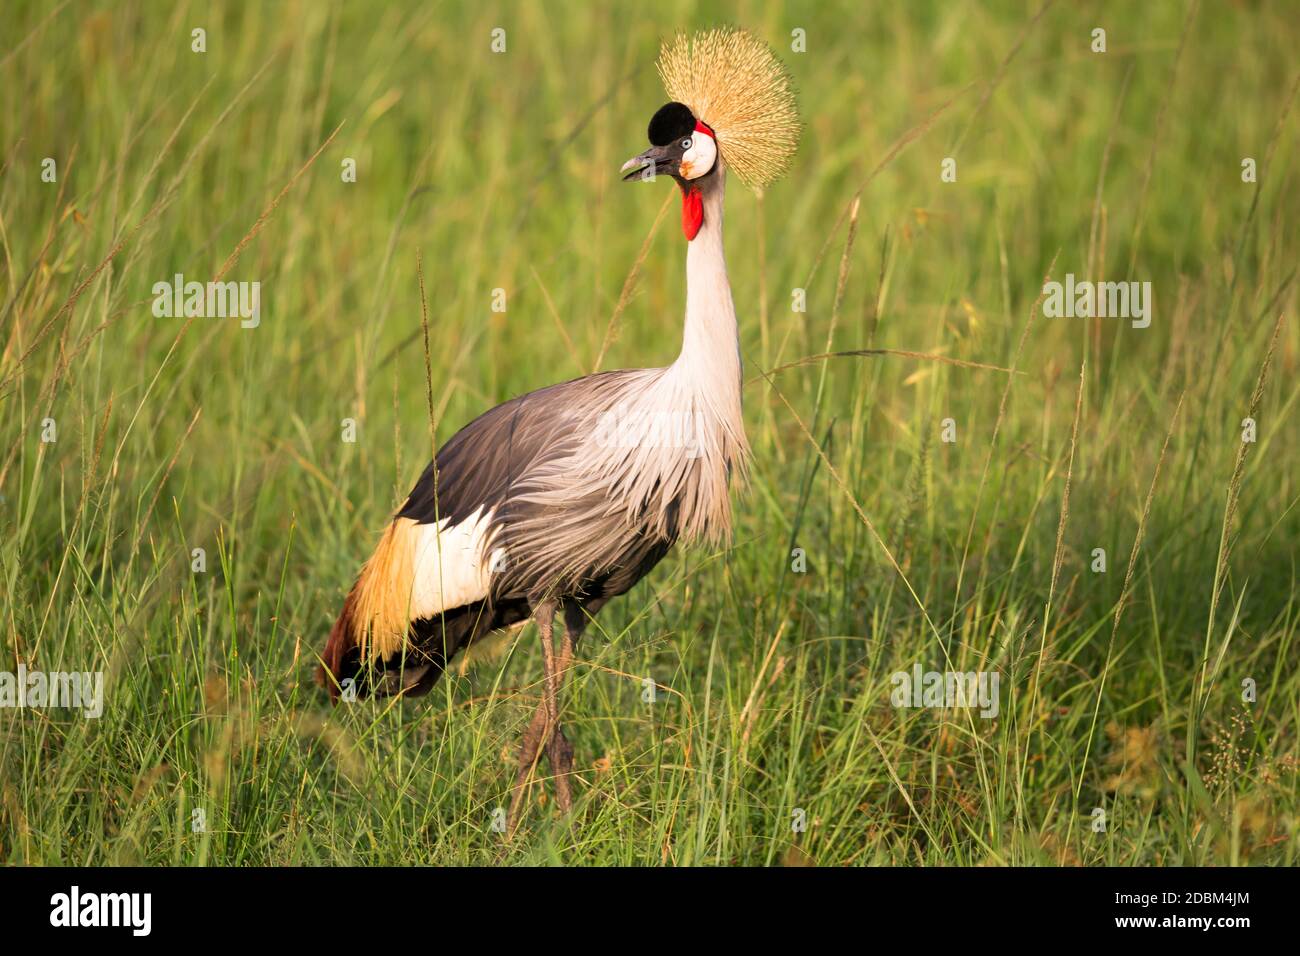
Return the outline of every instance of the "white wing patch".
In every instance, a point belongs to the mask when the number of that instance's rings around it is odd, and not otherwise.
[[[412,525],[410,537],[413,543],[413,578],[411,583],[410,616],[412,620],[429,617],[485,598],[489,595],[491,573],[504,565],[505,549],[497,548],[486,554],[486,539],[492,515],[481,508],[459,523],[451,526],[449,518],[434,524]]]

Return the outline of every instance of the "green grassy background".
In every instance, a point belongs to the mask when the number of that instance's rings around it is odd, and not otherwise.
[[[106,710],[99,721],[58,710],[0,710],[0,860],[14,863],[315,864],[539,862],[653,864],[1290,864],[1297,859],[1297,346],[1297,23],[1290,3],[1054,3],[895,3],[415,4],[74,2],[5,4],[0,38],[0,669],[105,670]],[[544,784],[511,844],[489,825],[508,800],[515,742],[536,701],[542,660],[532,627],[422,701],[331,708],[311,678],[317,654],[350,581],[431,452],[417,261],[423,256],[438,440],[496,401],[595,369],[669,363],[680,345],[684,253],[669,184],[622,186],[617,167],[644,146],[646,120],[664,99],[652,66],[660,37],[722,21],[744,25],[774,44],[796,80],[807,131],[791,175],[760,199],[732,183],[727,248],[747,367],[746,416],[756,461],[729,549],[677,551],[588,631],[562,710],[580,769],[574,827],[558,821]],[[1151,328],[1034,314],[1046,273],[1153,283]],[[179,272],[202,282],[220,273],[262,284],[262,325],[153,317],[150,286]],[[889,675],[913,666],[1000,672],[1001,714],[893,708]],[[808,355],[873,346],[1012,368],[1016,375],[896,355],[836,359],[760,374]],[[1254,412],[1259,441],[1243,446],[1240,420]],[[1242,157],[1258,161],[1259,183],[1241,182]],[[957,158],[958,182],[940,182],[942,158]],[[207,29],[207,53],[190,52],[192,28]],[[58,183],[40,181],[42,158],[57,160]],[[507,53],[490,52],[492,28],[507,30]],[[1107,29],[1107,53],[1089,50],[1094,27]],[[340,441],[343,418],[359,422],[356,443]],[[358,182],[341,182],[343,158],[356,158]],[[644,677],[662,685],[654,704],[641,700]],[[1106,549],[1107,573],[1090,571],[1093,548]],[[807,552],[807,573],[792,572],[791,548]],[[791,311],[793,289],[807,289],[807,313]],[[790,52],[793,29],[806,30],[807,52]]]

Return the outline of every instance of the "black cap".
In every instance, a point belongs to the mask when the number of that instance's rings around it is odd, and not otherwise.
[[[648,133],[649,140],[653,146],[665,146],[678,139],[690,136],[695,130],[696,120],[690,109],[682,103],[670,102],[661,107],[649,122]]]

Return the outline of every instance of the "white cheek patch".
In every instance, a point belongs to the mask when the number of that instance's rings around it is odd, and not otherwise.
[[[697,130],[691,137],[692,147],[684,153],[679,166],[679,173],[683,179],[692,180],[699,178],[712,170],[717,157],[717,147],[713,137]]]

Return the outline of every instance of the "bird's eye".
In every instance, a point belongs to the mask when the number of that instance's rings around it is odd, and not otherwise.
[[[689,151],[692,146],[692,140],[689,138],[685,138],[681,143],[681,147],[683,151]]]

